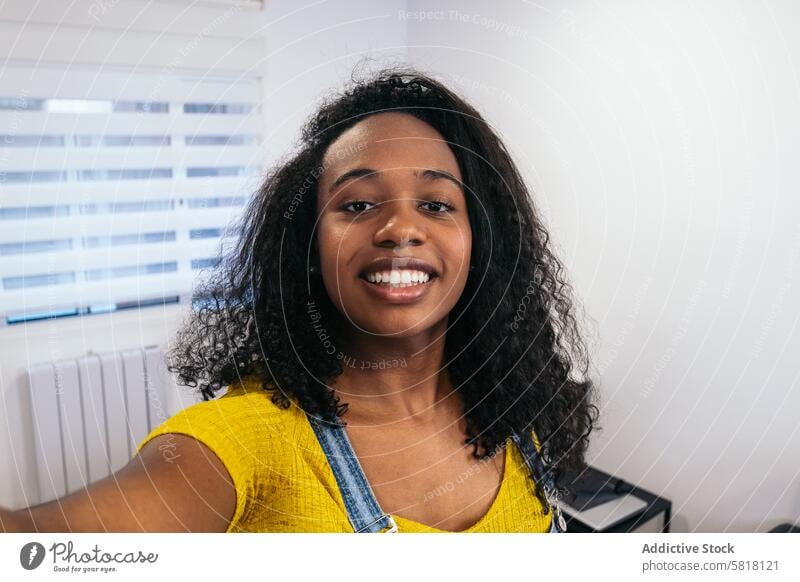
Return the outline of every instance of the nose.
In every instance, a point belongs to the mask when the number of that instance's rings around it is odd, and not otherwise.
[[[390,201],[383,203],[385,217],[385,221],[375,233],[373,242],[377,246],[390,248],[422,245],[427,238],[426,231],[416,210],[417,200],[409,198]]]

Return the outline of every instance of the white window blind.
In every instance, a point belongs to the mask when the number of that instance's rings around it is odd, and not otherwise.
[[[7,324],[48,317],[95,313],[135,306],[176,301],[188,295],[199,271],[216,263],[220,244],[230,241],[233,234],[228,228],[259,181],[262,122],[260,80],[256,78],[211,78],[96,70],[32,69],[6,67],[0,74],[0,309]]]

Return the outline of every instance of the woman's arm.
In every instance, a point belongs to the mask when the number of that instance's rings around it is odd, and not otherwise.
[[[61,532],[149,532],[188,531],[225,532],[236,508],[236,492],[229,473],[216,455],[207,447],[192,437],[180,434],[164,434],[150,440],[126,466],[104,479],[60,499],[30,508],[12,512],[0,510],[0,531]]]

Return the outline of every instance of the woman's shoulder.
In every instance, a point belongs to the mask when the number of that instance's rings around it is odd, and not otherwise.
[[[272,393],[265,390],[259,381],[248,378],[227,387],[226,393],[215,399],[197,403],[188,407],[169,418],[151,431],[137,448],[137,454],[150,441],[158,436],[168,434],[181,434],[190,436],[201,442],[218,457],[229,473],[237,494],[237,507],[229,531],[251,510],[251,501],[256,498],[257,492],[272,471],[281,470],[292,461],[289,455],[293,447],[286,447],[287,435],[295,435],[301,413],[294,406],[284,409],[272,401]]]
[[[223,395],[215,399],[196,403],[178,412],[153,429],[137,448],[137,452],[151,439],[161,434],[178,433],[189,435],[205,443],[210,443],[223,439],[238,443],[243,446],[269,445],[270,435],[283,433],[287,426],[298,421],[296,409],[292,405],[287,409],[282,408],[272,400],[272,392],[266,390],[258,379],[244,378],[239,382],[229,385]]]
[[[251,377],[245,377],[231,384],[226,387],[226,392],[215,400],[210,401],[224,402],[226,406],[231,406],[258,405],[266,408],[265,412],[276,412],[283,409],[273,402],[272,397],[275,391],[274,387],[258,378],[250,376]]]
[[[188,414],[195,413],[201,413],[206,410],[220,410],[228,414],[233,414],[245,416],[256,416],[263,421],[278,420],[287,420],[292,414],[293,405],[288,408],[283,408],[272,399],[276,391],[268,384],[263,383],[260,379],[252,377],[246,377],[227,386],[224,394],[214,399],[200,402],[182,411]]]

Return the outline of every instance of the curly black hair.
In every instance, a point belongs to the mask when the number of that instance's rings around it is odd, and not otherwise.
[[[318,262],[315,245],[317,183],[328,146],[347,129],[370,115],[391,111],[411,114],[436,129],[450,146],[462,173],[473,239],[471,270],[464,292],[450,314],[443,365],[463,399],[468,432],[467,441],[478,459],[497,453],[512,434],[533,428],[540,442],[544,459],[560,488],[564,470],[582,468],[589,435],[596,426],[598,411],[594,386],[588,378],[590,363],[574,312],[572,292],[519,171],[499,136],[474,108],[440,82],[416,70],[393,67],[359,80],[354,77],[346,90],[326,100],[304,125],[297,151],[272,169],[249,203],[240,222],[237,242],[195,292],[200,301],[179,332],[167,356],[168,369],[178,375],[178,384],[198,388],[207,401],[224,387],[251,376],[258,379],[277,405],[287,409],[293,401],[306,412],[337,423],[347,408],[327,383],[343,372],[341,357],[320,342],[319,317],[327,321],[334,342],[340,316],[324,289],[320,273],[309,273],[309,266]],[[536,483],[536,494],[547,509],[541,484]],[[309,318],[309,304],[318,314]]]

